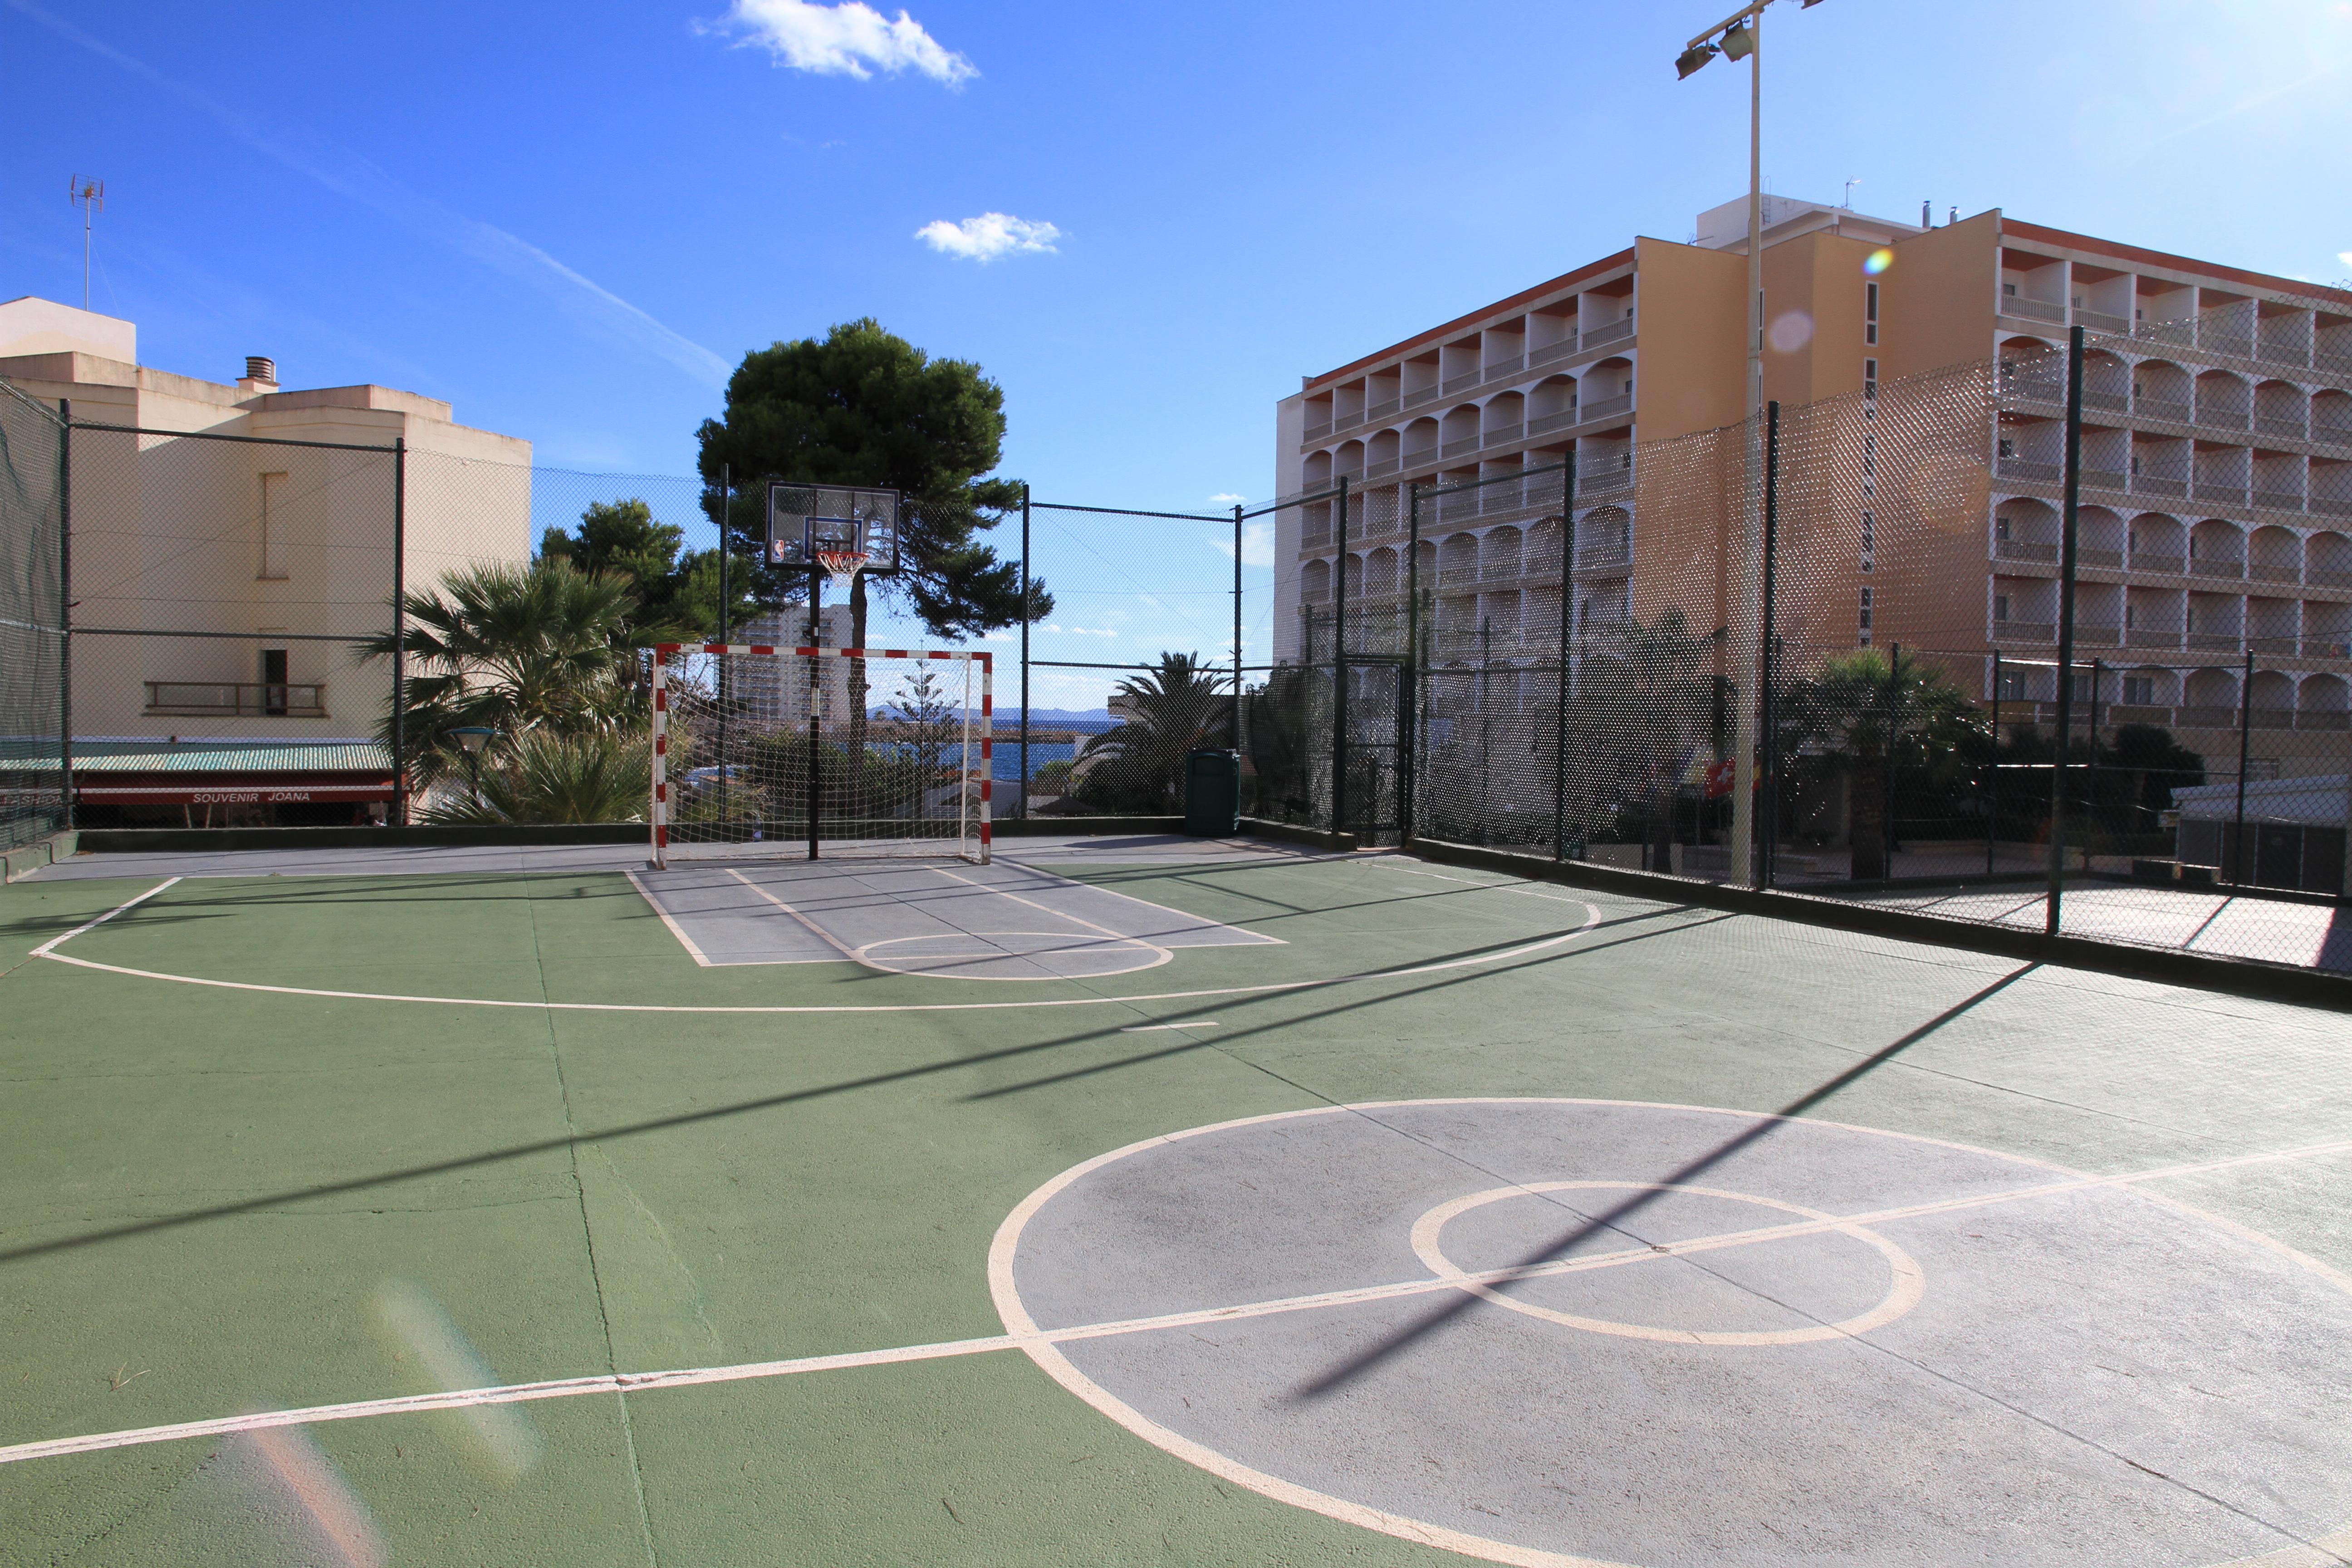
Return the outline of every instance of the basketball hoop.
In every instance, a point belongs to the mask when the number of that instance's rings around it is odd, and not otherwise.
[[[838,591],[846,592],[851,588],[857,574],[866,566],[872,558],[868,552],[851,551],[820,551],[816,556],[817,562],[828,574],[833,586]]]

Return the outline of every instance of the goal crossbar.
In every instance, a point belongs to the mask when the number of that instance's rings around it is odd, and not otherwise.
[[[990,652],[732,643],[663,643],[653,648],[650,846],[653,865],[666,868],[677,857],[944,855],[987,863],[992,849],[992,656]],[[829,668],[879,660],[961,667],[964,695],[939,692],[916,668],[897,714],[826,716]],[[707,661],[708,684],[688,668],[698,657]]]

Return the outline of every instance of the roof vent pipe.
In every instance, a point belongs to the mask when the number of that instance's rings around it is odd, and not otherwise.
[[[274,360],[267,356],[248,355],[246,361],[246,373],[245,379],[275,384],[278,379]]]

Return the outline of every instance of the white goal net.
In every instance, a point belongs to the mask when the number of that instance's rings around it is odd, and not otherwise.
[[[990,853],[992,659],[982,652],[688,644],[658,647],[654,668],[652,850],[656,866],[697,859],[902,858],[959,858],[985,863]]]

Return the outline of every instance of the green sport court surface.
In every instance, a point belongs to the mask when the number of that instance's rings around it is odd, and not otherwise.
[[[2352,1034],[2338,1015],[1548,885],[1388,855],[1317,856],[1259,843],[1015,841],[995,867],[756,866],[653,872],[615,849],[85,857],[0,891],[0,1560],[10,1563],[1092,1564],[2318,1564],[2352,1561]]]

